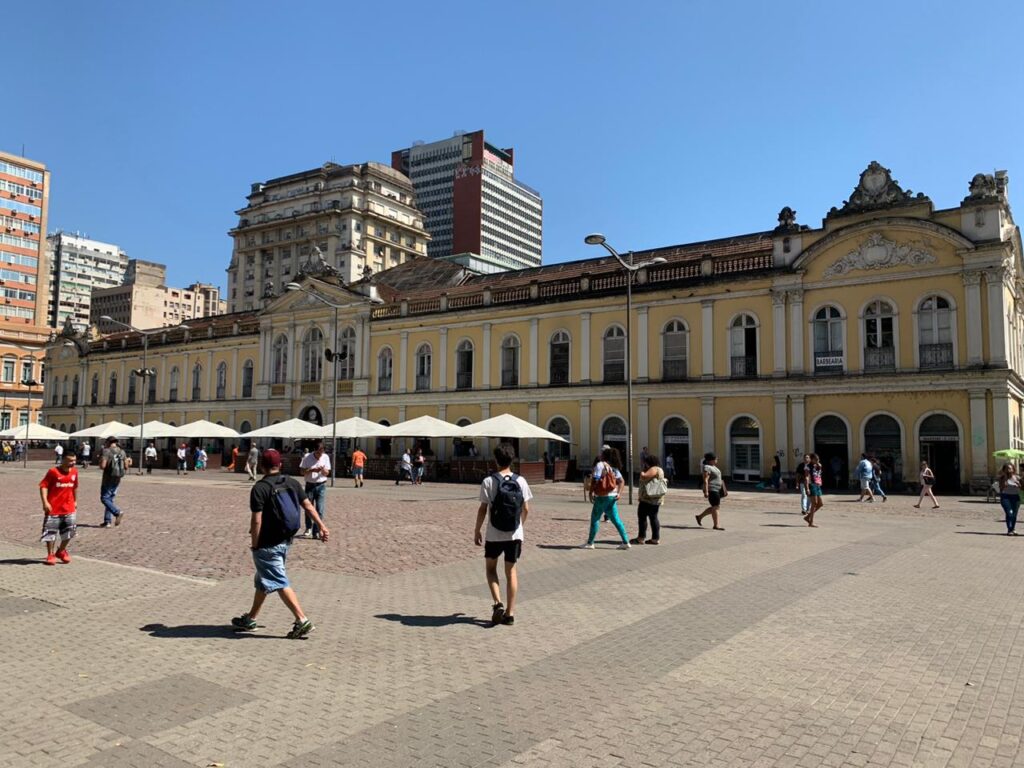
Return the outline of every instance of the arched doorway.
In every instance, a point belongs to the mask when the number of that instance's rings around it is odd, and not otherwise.
[[[547,441],[547,451],[550,460],[561,459],[569,460],[571,453],[571,442]],[[551,419],[547,427],[548,431],[561,437],[568,441],[571,440],[571,427],[567,419],[560,417],[556,417]]]
[[[883,487],[895,487],[903,484],[902,431],[899,423],[895,418],[885,414],[878,414],[868,420],[864,428],[864,449],[866,453],[878,459],[882,467]]]
[[[837,416],[827,415],[819,419],[815,424],[813,436],[814,451],[818,456],[823,469],[823,483],[828,488],[847,488],[849,483],[848,431],[845,422]]]
[[[469,458],[475,456],[475,445],[473,439],[461,438],[457,437],[452,439],[453,453],[453,457],[458,459],[461,458]],[[469,426],[473,423],[467,418],[459,418],[456,423],[457,427],[464,428]]]
[[[960,488],[959,431],[952,418],[944,414],[933,414],[923,420],[919,428],[920,459],[928,462],[936,478],[934,490],[949,493],[958,493]]]
[[[311,405],[301,410],[299,418],[302,420],[310,422],[323,427],[323,414],[317,406]]]
[[[755,482],[761,479],[761,460],[760,431],[758,423],[751,417],[740,417],[733,422],[730,428],[731,477],[734,481],[747,482]]]
[[[624,473],[626,468],[627,432],[625,422],[617,416],[613,416],[606,419],[603,423],[601,429],[601,445],[608,445],[613,448],[617,449],[622,460],[622,470]]]
[[[386,437],[376,438],[375,452],[375,456],[380,457],[390,457],[392,448],[392,438]],[[385,419],[381,419],[378,423],[383,426],[387,427],[390,426],[390,422]]]
[[[662,454],[659,458],[663,468],[668,465],[668,458],[672,457],[673,477],[674,482],[686,481],[689,476],[689,466],[690,438],[688,426],[682,418],[672,417],[665,422],[662,429]]]

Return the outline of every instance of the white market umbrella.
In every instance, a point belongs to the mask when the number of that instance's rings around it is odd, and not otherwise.
[[[352,417],[337,422],[333,425],[323,426],[321,436],[330,439],[333,433],[338,438],[365,438],[386,437],[389,427],[358,417]]]
[[[70,437],[77,438],[105,438],[111,436],[122,436],[126,431],[134,428],[121,422],[115,420],[101,424],[97,425],[71,433]]]
[[[206,438],[213,439],[231,439],[239,437],[239,433],[234,429],[202,419],[182,425],[175,430],[174,438],[197,439]]]
[[[502,438],[535,439],[563,442],[570,442],[558,435],[511,414],[503,414],[460,428],[459,436],[465,438],[485,437]]]
[[[380,437],[435,437],[444,438],[461,436],[462,428],[431,416],[425,415],[390,426],[385,429]]]
[[[239,436],[245,438],[271,438],[294,439],[305,439],[322,438],[324,427],[295,417],[279,423],[270,425],[245,433]]]
[[[11,440],[64,441],[69,439],[68,433],[47,427],[41,424],[32,424],[28,425],[23,425],[0,433],[0,437]],[[28,434],[26,438],[26,430]]]
[[[172,437],[176,437],[178,428],[158,420],[155,420],[144,423],[141,430],[142,434],[146,440]],[[140,426],[134,426],[128,427],[123,431],[117,433],[117,436],[126,439],[140,439]]]

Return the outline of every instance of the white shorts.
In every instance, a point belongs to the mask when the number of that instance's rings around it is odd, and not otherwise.
[[[863,490],[869,490],[870,484],[870,480],[861,478],[860,481],[860,488],[863,492]]]

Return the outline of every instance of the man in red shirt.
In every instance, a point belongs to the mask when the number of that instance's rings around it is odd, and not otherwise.
[[[40,494],[44,515],[41,539],[47,546],[46,565],[55,565],[58,561],[70,564],[71,558],[67,551],[67,547],[71,538],[75,537],[76,527],[76,511],[78,482],[78,473],[75,467],[76,455],[72,448],[64,451],[59,465],[49,469],[39,484]],[[55,544],[59,535],[60,543],[55,553]]]

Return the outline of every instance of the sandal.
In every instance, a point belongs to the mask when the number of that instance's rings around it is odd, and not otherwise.
[[[660,544],[660,540],[656,539],[649,539],[644,542],[644,543],[648,545],[658,545]]]
[[[644,540],[638,537],[629,540],[631,544],[637,545],[641,545],[644,544]]]

